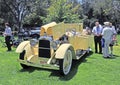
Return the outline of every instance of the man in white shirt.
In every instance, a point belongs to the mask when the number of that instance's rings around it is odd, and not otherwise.
[[[95,25],[97,26],[94,26],[92,32],[94,36],[94,40],[95,48],[95,53],[98,53],[98,43],[99,45],[99,53],[102,54],[102,50],[101,41],[102,36],[101,35],[103,28],[99,23],[100,22],[96,22]]]
[[[5,38],[5,42],[7,46],[8,50],[6,51],[11,51],[12,49],[11,48],[10,39],[11,41],[12,32],[10,26],[9,28],[9,23],[5,23],[5,30],[4,34],[3,34]]]
[[[103,57],[106,58],[110,57],[109,54],[109,46],[112,39],[112,37],[114,33],[110,27],[109,24],[109,22],[104,22],[105,26],[105,28],[104,28],[102,33],[102,37],[104,40],[103,53]]]

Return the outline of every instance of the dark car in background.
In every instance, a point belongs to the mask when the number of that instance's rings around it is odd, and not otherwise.
[[[40,27],[34,27],[33,29],[29,31],[29,37],[38,39],[40,36]]]
[[[24,28],[19,31],[13,31],[13,34],[11,38],[11,45],[14,45],[12,46],[17,47],[21,42],[31,39],[36,38],[34,39],[39,39],[40,35],[40,27],[28,27],[30,28],[26,27],[28,28]],[[0,35],[4,34],[3,33],[2,29],[1,31],[0,29]],[[19,37],[17,38],[13,37],[15,36]]]
[[[19,39],[28,40],[30,38],[34,38],[38,39],[40,36],[40,27],[31,27],[27,28],[23,28],[19,33],[18,31],[18,35]]]

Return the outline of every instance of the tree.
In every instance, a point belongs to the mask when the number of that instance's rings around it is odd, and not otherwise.
[[[104,23],[102,22],[109,21],[113,23],[119,23],[120,21],[120,16],[119,18],[120,14],[120,8],[119,10],[120,6],[120,0],[100,0],[102,1],[98,0],[82,0],[83,9],[85,12],[84,13],[87,17],[88,15],[88,19],[91,15],[91,18],[99,19],[97,20],[102,24]],[[89,17],[90,8],[94,9],[93,10],[93,17],[91,14]]]
[[[47,10],[46,10],[50,5],[50,0],[37,0],[34,2],[34,6],[32,6],[32,12],[28,15],[25,17],[24,22],[24,23],[28,24],[37,25],[41,26],[43,23],[44,16],[45,18],[47,14]]]
[[[6,0],[0,0],[2,1],[2,5],[4,5],[0,8],[4,10],[2,12],[3,14],[6,13],[6,16],[5,16],[3,15],[4,20],[7,15],[9,18],[8,17],[5,21],[11,22],[9,21],[13,20],[15,26],[20,30],[20,29],[22,26],[23,21],[25,16],[29,14],[31,10],[31,8],[33,4],[34,0],[8,0],[10,1]]]
[[[73,6],[73,3],[67,0],[51,0],[51,4],[49,8],[46,10],[48,10],[48,14],[46,18],[45,20],[44,18],[44,22],[47,23],[53,21],[60,22],[64,22],[62,21],[71,23],[76,22],[80,22],[79,17],[78,10],[80,7],[80,5]]]

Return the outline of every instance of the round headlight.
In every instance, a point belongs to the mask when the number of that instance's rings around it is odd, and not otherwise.
[[[51,42],[51,46],[55,51],[57,48],[57,43],[54,41]]]
[[[36,39],[31,39],[30,41],[30,45],[32,46],[36,46],[34,45],[38,44],[38,40]]]

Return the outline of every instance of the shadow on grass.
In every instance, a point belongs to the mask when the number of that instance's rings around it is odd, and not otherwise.
[[[35,70],[42,71],[42,70],[47,71],[51,71],[49,72],[54,71],[58,71],[56,70],[44,68],[34,67],[30,66],[29,68],[25,69],[21,69],[20,72],[27,72],[31,73],[35,71]]]
[[[83,56],[82,57],[80,60],[73,60],[72,67],[70,73],[68,75],[64,76],[59,73],[59,71],[53,71],[50,76],[50,77],[53,76],[58,76],[60,80],[65,81],[67,81],[73,78],[76,74],[78,70],[78,66],[79,67],[81,63],[84,63],[88,60],[85,59],[94,53],[92,52],[88,53],[90,54],[86,54]]]
[[[120,56],[116,55],[113,55],[113,57],[120,57]]]
[[[27,72],[31,73],[36,70],[42,71],[40,70],[49,71],[52,73],[48,76],[51,77],[55,76],[59,77],[59,79],[63,81],[67,81],[71,79],[76,75],[78,68],[79,67],[81,63],[85,63],[87,60],[85,59],[94,53],[92,52],[88,53],[90,54],[84,54],[86,55],[82,56],[83,57],[78,60],[73,60],[73,62],[71,70],[69,74],[65,76],[61,75],[59,71],[59,70],[48,69],[33,67],[31,67],[27,69],[21,69],[20,72]]]
[[[120,57],[120,56],[116,55],[114,55],[110,57],[105,58],[107,57],[102,57],[105,59],[109,59],[107,60],[112,59],[116,59],[118,57]]]
[[[31,73],[35,71],[36,70],[35,67],[30,67],[26,69],[21,69],[20,72],[27,72]]]
[[[114,55],[111,57],[105,59],[116,59],[116,57],[120,57],[120,56],[116,55]]]

